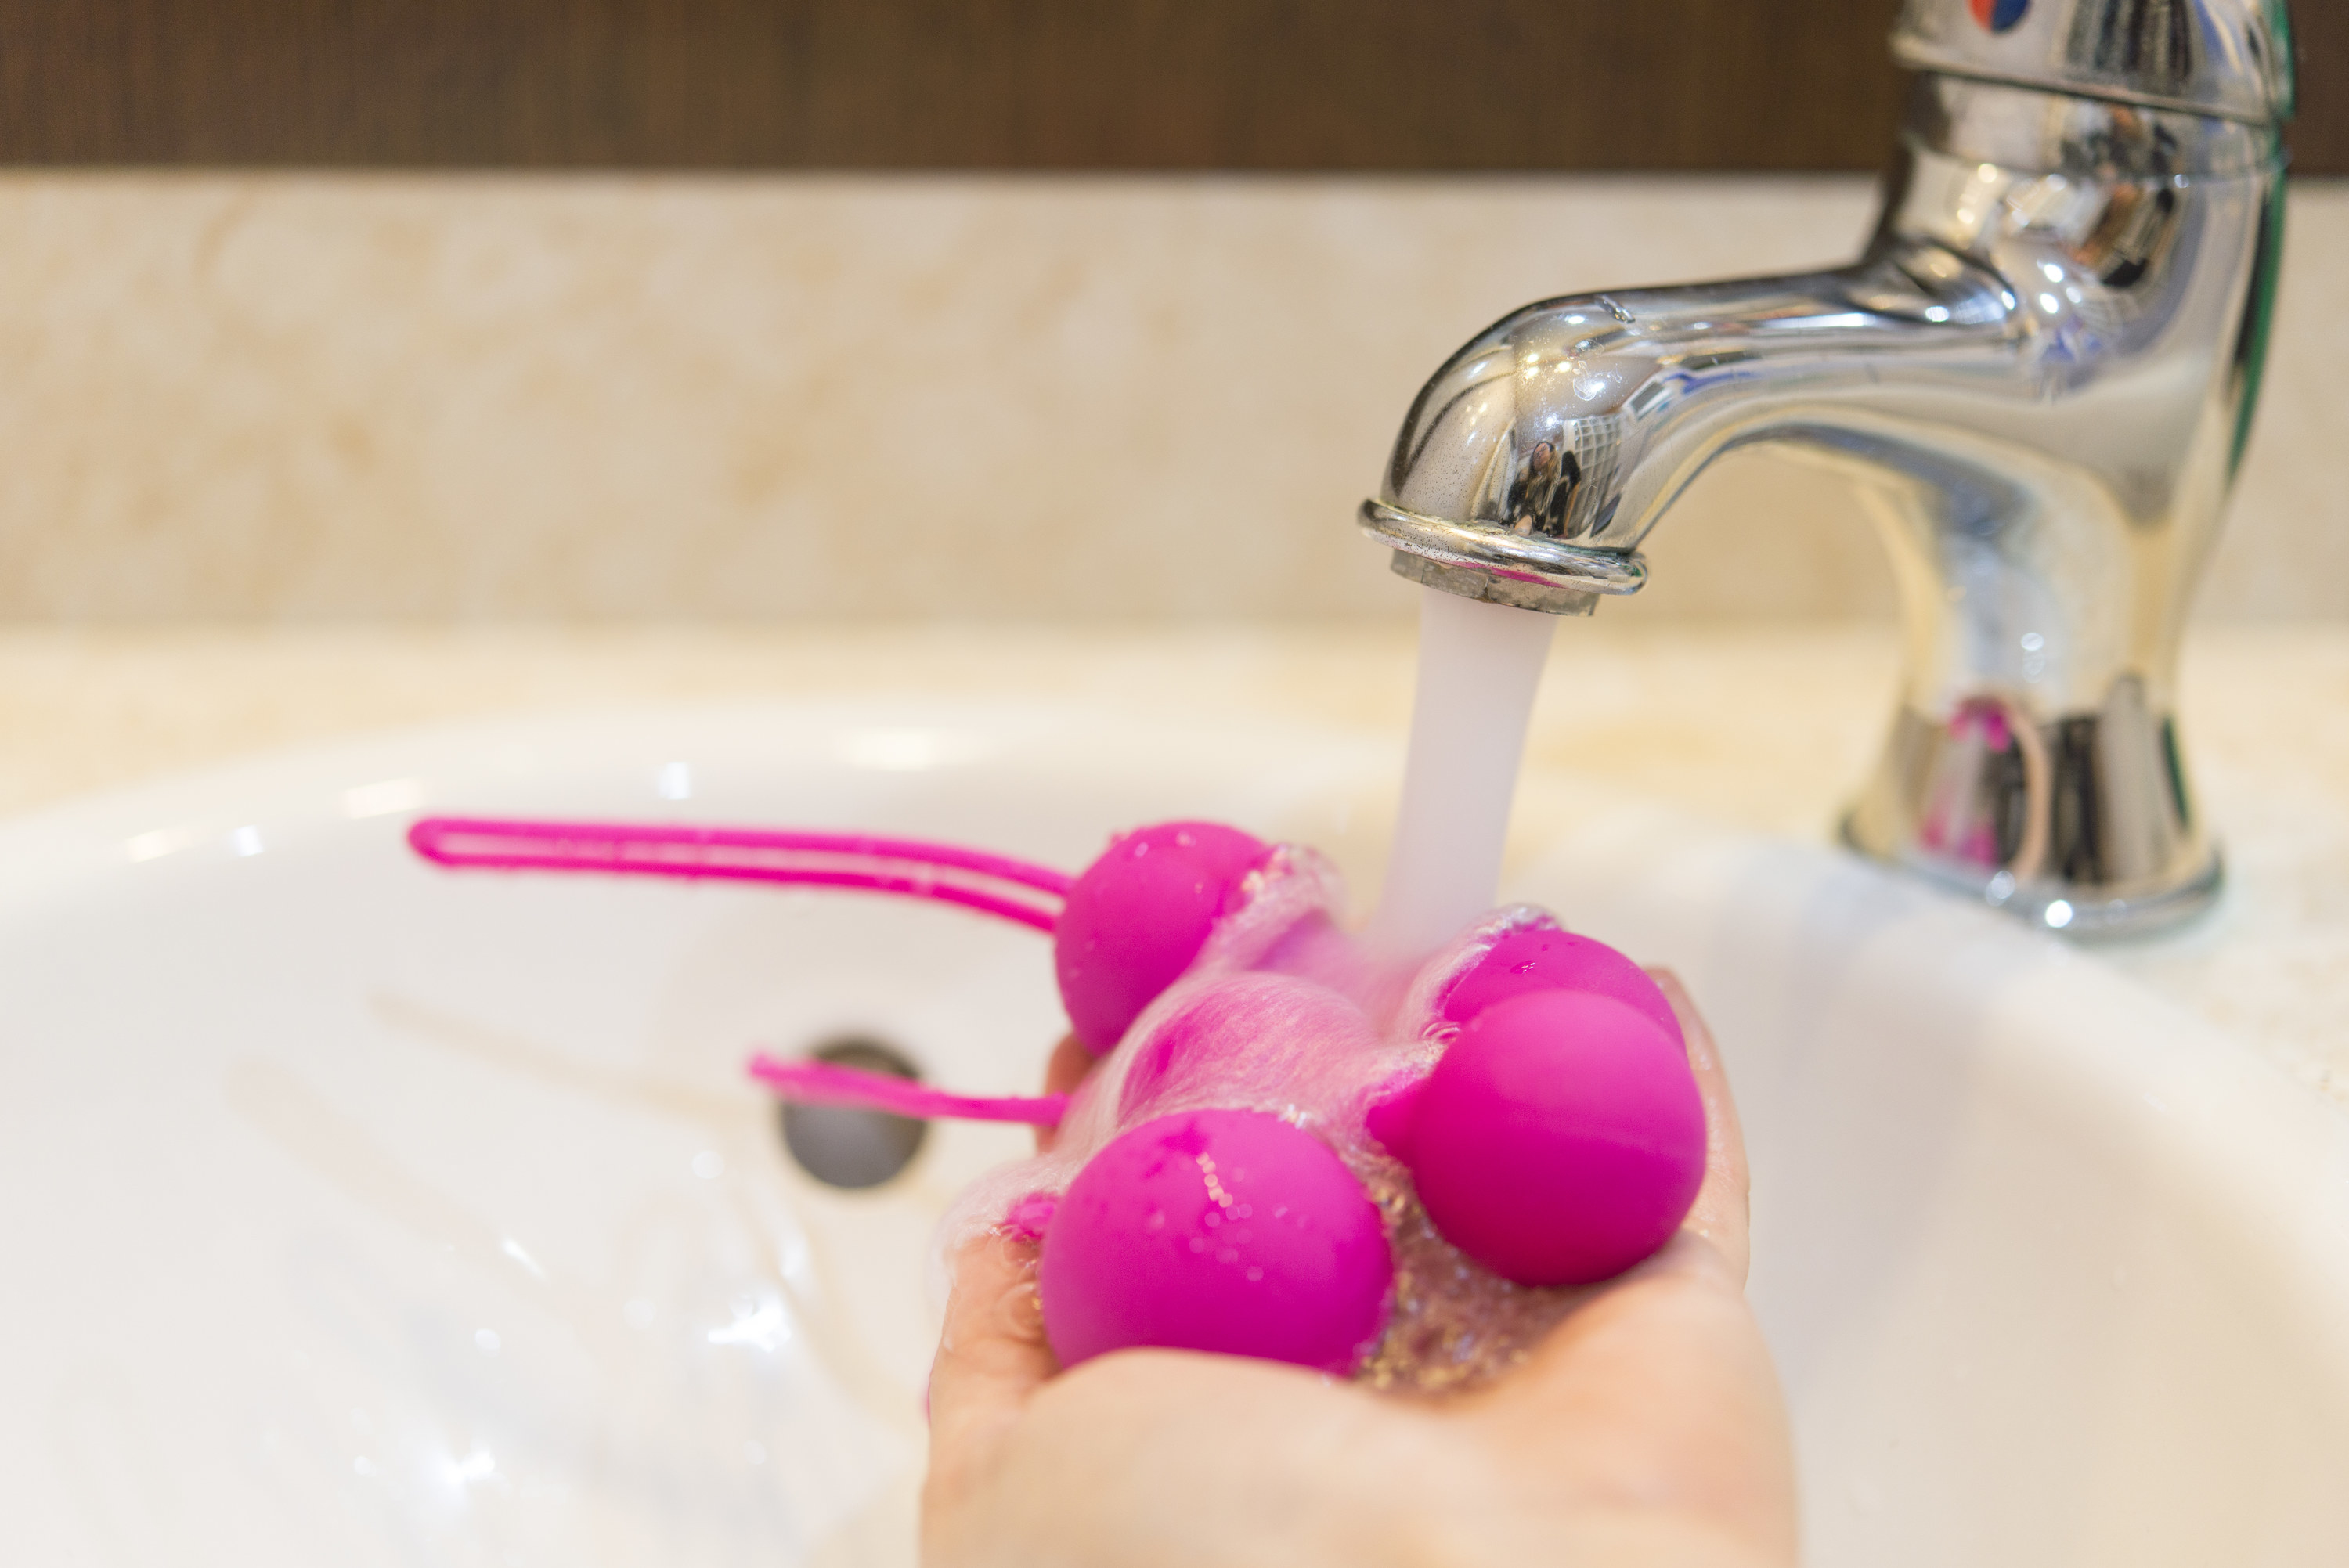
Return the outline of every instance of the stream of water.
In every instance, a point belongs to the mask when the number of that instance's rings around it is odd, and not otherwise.
[[[1431,954],[1494,905],[1527,724],[1557,622],[1551,615],[1475,601],[1423,587],[1416,688],[1402,792],[1381,899],[1366,933],[1374,950],[1399,959]]]

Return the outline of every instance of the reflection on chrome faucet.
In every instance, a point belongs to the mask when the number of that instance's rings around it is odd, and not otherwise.
[[[2054,0],[1985,8],[1959,0],[1909,0],[1893,46],[1921,75],[1876,232],[1853,265],[1814,273],[1561,298],[1522,308],[1469,342],[1420,392],[1362,521],[1406,577],[1462,594],[1557,614],[1579,614],[1646,581],[1638,545],[1689,483],[1721,452],[1764,441],[1838,469],[1858,483],[1890,552],[1908,628],[1901,706],[1879,767],[1844,821],[1852,845],[2075,934],[2152,929],[2203,909],[2220,886],[2220,857],[2193,810],[2172,719],[2178,639],[2248,438],[2266,345],[2284,201],[2278,126],[2290,111],[2289,37],[2280,0]]]

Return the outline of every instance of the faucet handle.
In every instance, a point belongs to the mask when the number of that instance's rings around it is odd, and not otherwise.
[[[2290,119],[2294,102],[2291,35],[2285,0],[1906,0],[1891,42],[1896,59],[1912,69],[1975,77],[2266,125]]]

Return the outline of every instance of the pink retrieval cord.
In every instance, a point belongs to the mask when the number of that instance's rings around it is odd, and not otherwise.
[[[408,841],[419,856],[442,866],[463,869],[566,871],[853,888],[958,904],[1051,934],[1073,878],[1052,869],[957,846],[863,834],[447,817],[419,819],[409,830]]]
[[[751,1076],[774,1087],[792,1101],[807,1105],[828,1105],[884,1111],[910,1118],[1022,1123],[1043,1127],[1056,1127],[1065,1115],[1070,1098],[1066,1093],[1030,1097],[976,1097],[936,1090],[918,1082],[812,1059],[783,1062],[762,1052],[753,1056],[748,1069]]]
[[[450,869],[571,872],[838,887],[956,904],[1052,934],[1073,879],[1057,870],[958,846],[865,834],[434,816],[418,820],[408,831],[409,845],[423,859]],[[901,1078],[814,1060],[784,1062],[760,1052],[749,1065],[750,1074],[801,1104],[861,1107],[911,1117],[1057,1125],[1066,1111],[1069,1096],[978,1097],[947,1093]]]

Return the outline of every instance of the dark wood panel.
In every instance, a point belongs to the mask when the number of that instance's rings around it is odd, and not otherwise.
[[[1896,0],[0,0],[0,161],[34,164],[1148,170],[1652,170],[1868,169],[1882,161],[1903,91],[1882,42]],[[2349,169],[2349,130],[2329,118],[2333,85],[2349,80],[2349,6],[2303,0],[2304,170]]]
[[[2341,0],[2296,0],[2292,9],[2298,72],[2299,114],[2291,132],[2295,170],[2308,174],[2349,174],[2349,6]]]

